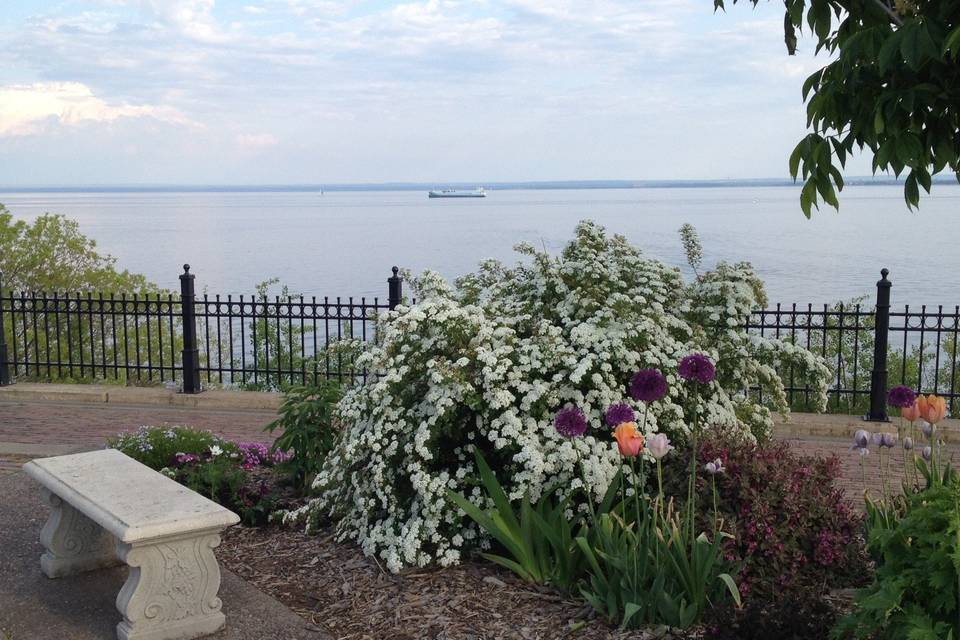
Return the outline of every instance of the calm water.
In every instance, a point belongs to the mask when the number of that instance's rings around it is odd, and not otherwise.
[[[798,210],[798,189],[779,187],[494,191],[485,199],[429,200],[424,192],[235,193],[0,193],[0,199],[17,217],[30,218],[47,211],[66,214],[79,222],[82,232],[96,239],[101,249],[118,257],[120,267],[141,273],[164,287],[177,288],[181,264],[190,262],[200,287],[212,293],[249,293],[257,282],[276,276],[295,292],[310,295],[384,295],[391,264],[417,269],[433,268],[450,277],[472,270],[482,258],[512,259],[512,246],[523,239],[556,252],[570,236],[577,221],[588,217],[627,237],[649,255],[680,266],[684,261],[677,230],[684,221],[696,225],[705,248],[704,264],[722,260],[751,260],[766,281],[772,302],[830,302],[872,292],[882,266],[891,269],[894,304],[960,304],[960,185],[938,185],[917,214],[906,211],[899,186],[850,187],[842,193],[841,214],[826,209],[807,221]]]

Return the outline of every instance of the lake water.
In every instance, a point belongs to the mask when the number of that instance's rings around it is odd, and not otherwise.
[[[393,264],[417,270],[432,268],[452,278],[469,271],[483,258],[513,259],[512,246],[521,239],[558,252],[580,219],[591,218],[615,232],[622,233],[649,255],[676,265],[685,265],[677,230],[685,221],[697,226],[704,248],[704,262],[749,260],[766,281],[771,302],[825,303],[867,294],[872,302],[881,267],[890,268],[894,304],[960,304],[960,185],[938,185],[916,213],[907,211],[898,186],[850,186],[842,193],[840,214],[826,208],[807,221],[798,209],[798,189],[791,187],[754,187],[492,191],[486,199],[428,199],[422,191],[296,192],[0,193],[0,200],[18,217],[29,219],[49,210],[78,220],[82,232],[97,240],[100,249],[117,257],[120,267],[139,272],[164,287],[176,289],[182,263],[190,263],[200,289],[215,293],[250,293],[256,283],[274,276],[304,295],[386,296],[386,279]]]

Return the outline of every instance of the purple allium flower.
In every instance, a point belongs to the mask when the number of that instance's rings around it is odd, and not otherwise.
[[[624,403],[618,403],[610,406],[607,410],[605,416],[605,421],[608,426],[613,427],[626,422],[634,422],[636,417],[633,409],[628,405]]]
[[[647,368],[639,371],[634,374],[631,379],[629,389],[631,397],[638,401],[651,402],[661,399],[666,394],[667,388],[667,384],[666,379],[660,371],[652,368]]]
[[[887,396],[887,401],[888,405],[899,408],[908,408],[913,406],[916,400],[916,393],[909,387],[903,385],[899,385],[889,389]]]
[[[707,384],[713,381],[716,376],[716,371],[715,366],[711,359],[704,354],[698,353],[694,353],[683,358],[678,367],[678,373],[684,380]]]
[[[582,436],[587,431],[587,420],[582,410],[577,407],[569,404],[557,413],[555,419],[554,424],[557,431],[561,436],[569,438]]]

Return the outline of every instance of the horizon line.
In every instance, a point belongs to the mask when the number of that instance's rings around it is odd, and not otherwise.
[[[395,190],[402,191],[447,188],[473,188],[482,187],[489,190],[586,189],[700,188],[749,186],[772,187],[792,187],[801,185],[802,181],[785,178],[726,178],[722,179],[681,179],[647,180],[607,179],[581,180],[482,181],[440,181],[436,182],[408,181],[321,183],[253,183],[239,184],[217,183],[101,183],[0,185],[0,193],[47,192],[92,192],[103,191],[116,192],[183,191],[190,192],[299,191],[304,192],[327,191],[380,191]],[[892,176],[853,176],[845,179],[845,185],[868,186],[901,184],[902,180]],[[947,176],[935,176],[934,183],[952,183],[953,179]]]

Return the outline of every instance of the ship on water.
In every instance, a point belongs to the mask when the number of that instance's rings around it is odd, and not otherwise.
[[[453,189],[433,190],[428,192],[428,198],[481,198],[486,197],[486,192],[482,187],[474,190],[463,190]]]

